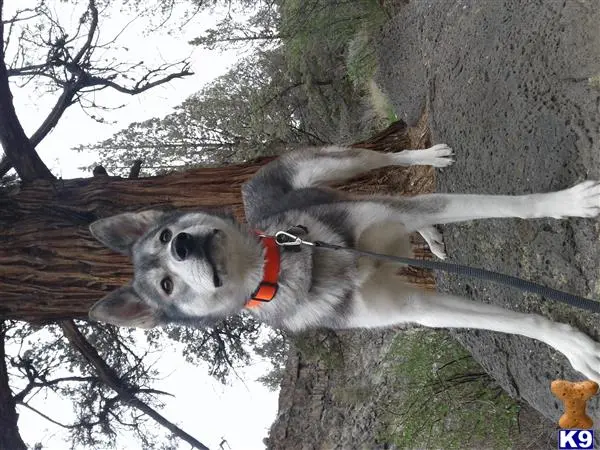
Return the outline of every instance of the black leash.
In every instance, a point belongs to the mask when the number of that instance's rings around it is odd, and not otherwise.
[[[320,241],[309,242],[289,232],[280,231],[275,234],[277,245],[299,249],[301,245],[311,246],[317,248],[338,251],[342,250],[377,259],[399,263],[415,267],[442,271],[468,277],[477,278],[513,287],[564,303],[575,307],[593,312],[600,313],[600,302],[547,287],[533,282],[508,275],[458,264],[401,257],[377,253],[345,247]],[[296,227],[289,231],[304,231],[305,227]]]

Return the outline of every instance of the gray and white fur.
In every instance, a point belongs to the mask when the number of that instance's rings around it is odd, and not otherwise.
[[[123,214],[99,220],[91,225],[92,234],[111,249],[131,255],[135,272],[132,282],[97,302],[89,312],[92,319],[123,326],[146,327],[175,323],[204,326],[245,310],[245,304],[262,279],[265,251],[254,229],[270,234],[299,225],[309,230],[303,239],[318,240],[365,250],[402,256],[412,256],[409,234],[418,230],[438,257],[444,257],[442,240],[434,225],[478,219],[513,217],[528,219],[538,218],[595,217],[600,211],[600,183],[587,181],[558,192],[516,196],[432,194],[406,198],[394,196],[353,196],[325,187],[327,183],[345,180],[367,171],[387,166],[427,165],[444,168],[452,163],[452,150],[442,143],[425,150],[407,150],[397,153],[386,153],[336,146],[298,151],[287,154],[265,166],[243,187],[243,198],[248,225],[239,224],[232,217],[208,212],[169,213],[155,210]],[[273,300],[247,312],[274,326],[296,331],[312,327],[344,328],[375,328],[410,323],[437,328],[476,328],[521,335],[542,341],[565,355],[574,368],[590,379],[600,382],[600,344],[567,324],[556,323],[538,315],[520,313],[446,294],[422,290],[396,275],[399,266],[344,252],[334,252],[305,247],[300,252],[282,251],[278,293]]]

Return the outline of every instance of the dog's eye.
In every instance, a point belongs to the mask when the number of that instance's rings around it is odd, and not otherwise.
[[[168,243],[171,240],[172,236],[172,232],[168,229],[166,229],[162,231],[159,237],[160,242],[164,243]]]
[[[173,289],[173,282],[170,277],[165,277],[161,282],[161,287],[166,294],[169,295],[172,293]]]

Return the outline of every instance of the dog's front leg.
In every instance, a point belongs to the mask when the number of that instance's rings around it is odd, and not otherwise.
[[[416,229],[435,224],[442,224],[488,218],[512,218],[532,219],[536,218],[595,217],[600,213],[600,183],[593,181],[586,181],[567,189],[558,192],[513,196],[485,195],[437,194],[416,196],[410,199],[400,199],[387,201],[407,213],[407,223],[412,229]]]
[[[385,278],[375,275],[364,283],[357,298],[356,306],[348,322],[348,327],[382,327],[408,323],[414,323],[433,328],[468,328],[481,329],[525,336],[544,342],[565,355],[575,369],[594,381],[600,382],[600,344],[569,325],[553,322],[539,315],[525,314],[504,309],[494,305],[480,303],[448,294],[425,291],[403,283],[400,279]]]

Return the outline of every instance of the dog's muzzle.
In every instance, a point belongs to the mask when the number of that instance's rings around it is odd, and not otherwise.
[[[203,258],[208,262],[213,272],[213,280],[215,287],[220,287],[222,284],[213,256],[213,242],[216,235],[220,233],[220,230],[214,230],[211,234],[198,238],[184,232],[178,234],[171,242],[171,251],[175,259],[180,262],[184,261],[192,256]]]

